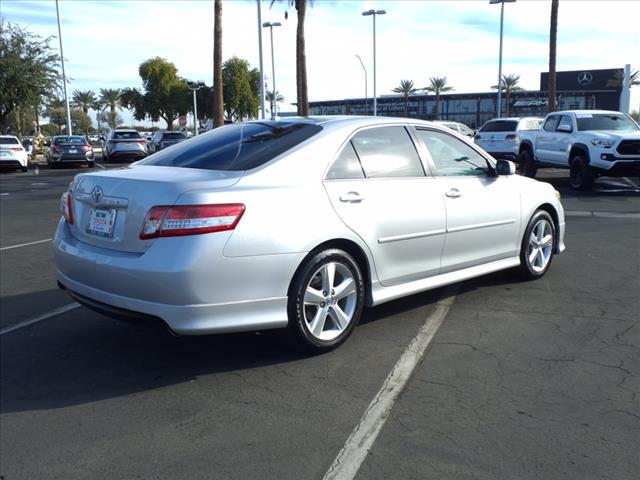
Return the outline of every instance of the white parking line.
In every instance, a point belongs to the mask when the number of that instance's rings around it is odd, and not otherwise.
[[[0,330],[0,336],[25,327],[45,320],[80,307],[81,305],[76,302],[56,309],[32,319],[24,321],[10,327]]]
[[[48,242],[52,241],[52,238],[47,238],[47,239],[21,244],[4,247],[0,248],[0,251],[2,251],[14,249],[29,246]]]
[[[406,385],[414,370],[424,356],[426,349],[432,340],[454,302],[456,291],[454,286],[446,291],[441,299],[437,302],[435,311],[428,317],[416,336],[405,350],[380,389],[369,405],[360,421],[350,435],[329,469],[322,480],[350,480],[354,479],[360,467],[390,414],[392,409]]]
[[[100,163],[96,161],[94,161],[94,165],[99,167],[103,169],[106,169],[106,167]]]

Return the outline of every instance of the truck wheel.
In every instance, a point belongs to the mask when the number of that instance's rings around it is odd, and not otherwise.
[[[582,155],[576,155],[573,160],[570,167],[570,185],[572,189],[580,191],[587,191],[592,190],[595,179],[595,174],[593,170],[586,161]]]
[[[520,174],[530,178],[534,178],[537,172],[537,166],[533,157],[529,150],[525,149],[520,152],[518,159]]]

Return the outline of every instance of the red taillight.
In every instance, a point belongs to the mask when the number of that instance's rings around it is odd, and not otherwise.
[[[144,144],[146,143],[144,139],[140,140],[139,140],[136,142],[142,145],[146,145]]]
[[[73,197],[71,192],[68,191],[62,194],[61,201],[61,207],[62,213],[65,219],[69,225],[74,225],[73,204]]]
[[[246,208],[243,204],[220,204],[218,205],[195,205],[173,206],[155,206],[147,213],[139,239],[147,239],[161,237],[191,235],[233,230],[240,220]]]
[[[52,147],[53,151],[55,152],[59,152],[61,147],[60,146],[59,144],[54,144]]]
[[[19,146],[17,147],[11,147],[11,151],[24,151],[24,148]]]
[[[507,139],[505,140],[509,140],[517,142],[519,139],[519,137],[515,134],[507,134],[505,138]]]
[[[82,144],[82,148],[86,151],[91,151],[92,149],[91,145],[87,144],[83,145]]]

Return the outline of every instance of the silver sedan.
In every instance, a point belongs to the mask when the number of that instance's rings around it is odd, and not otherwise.
[[[61,200],[63,214],[53,240],[59,285],[85,306],[123,318],[162,323],[178,334],[202,334],[287,327],[298,346],[315,352],[334,348],[349,338],[365,306],[372,306],[408,295],[503,269],[517,268],[525,279],[536,279],[548,271],[554,255],[564,250],[565,220],[558,193],[548,184],[515,175],[513,162],[497,161],[454,131],[425,121],[376,117],[319,117],[243,123],[225,126],[155,154],[124,169],[79,174]]]

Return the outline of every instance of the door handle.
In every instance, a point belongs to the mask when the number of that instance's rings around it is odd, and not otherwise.
[[[349,203],[358,203],[362,201],[363,197],[357,192],[348,192],[347,194],[339,196],[339,200],[342,202]]]
[[[453,188],[448,191],[445,195],[450,198],[457,198],[461,196],[461,192],[456,188]]]

